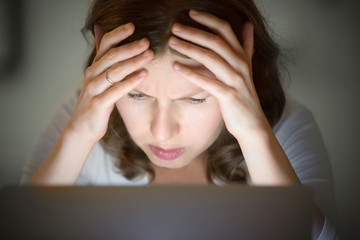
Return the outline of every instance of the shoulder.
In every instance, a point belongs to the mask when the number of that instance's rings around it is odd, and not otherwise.
[[[310,110],[300,103],[293,99],[289,98],[287,102],[282,116],[278,123],[274,126],[273,130],[275,135],[302,182],[304,183],[311,182],[316,178],[322,178],[331,181],[332,177],[332,171],[331,169],[327,151],[319,128],[313,115]]]
[[[303,128],[306,126],[310,127],[312,125],[316,125],[315,119],[313,115],[309,109],[297,101],[292,98],[287,98],[283,113],[280,119],[273,129],[275,135],[282,137],[284,135],[290,134],[294,130]]]
[[[101,143],[97,142],[92,150],[89,155],[82,169],[79,177],[77,180],[76,185],[101,185],[105,186],[109,185],[118,186],[132,186],[145,185],[150,181],[146,176],[141,176],[133,180],[130,180],[125,177],[117,166],[117,162],[121,160],[116,158],[107,152],[106,151]]]
[[[278,123],[274,126],[273,131],[299,178],[302,183],[312,189],[315,201],[326,216],[333,218],[335,205],[334,198],[333,178],[332,171],[327,151],[322,136],[320,129],[312,112],[305,106],[290,97],[288,98],[281,118]],[[334,236],[329,239],[335,239],[336,234],[333,227],[326,223],[320,238],[325,240],[329,236]]]
[[[300,152],[304,155],[307,151],[310,154],[304,159],[309,159],[310,155],[318,155],[316,157],[327,158],[327,154],[322,136],[318,125],[312,113],[309,109],[292,98],[288,98],[282,116],[278,122],[273,128],[273,132],[286,153],[290,159],[295,156],[299,157]]]
[[[76,105],[78,95],[74,94],[72,97],[62,104],[53,116],[50,122],[39,135],[36,140],[31,150],[28,154],[27,158],[23,166],[22,172],[21,183],[26,183],[40,165],[57,140],[60,136],[67,123],[70,118],[73,111]]]
[[[78,99],[78,94],[75,94],[61,104],[55,114],[52,118],[51,122],[48,125],[44,132],[45,134],[50,135],[55,135],[56,139],[61,133],[64,129],[74,110]]]

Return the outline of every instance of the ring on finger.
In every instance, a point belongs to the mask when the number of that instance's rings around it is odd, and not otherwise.
[[[106,70],[105,75],[106,80],[111,84],[112,84],[116,83],[109,77],[109,70],[110,69]]]

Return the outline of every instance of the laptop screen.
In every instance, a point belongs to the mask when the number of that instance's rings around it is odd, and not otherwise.
[[[217,186],[153,186],[131,187],[95,187],[91,186],[71,187],[34,187],[19,186],[2,188],[0,192],[1,224],[1,232],[10,238],[31,239],[149,239],[277,239],[311,239],[311,221],[312,199],[310,190],[303,186],[283,187]]]

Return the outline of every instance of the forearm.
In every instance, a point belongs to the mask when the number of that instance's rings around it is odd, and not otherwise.
[[[74,133],[65,130],[54,145],[48,154],[34,174],[29,181],[30,184],[50,185],[73,185],[76,181],[87,158],[90,152],[94,145],[95,144],[88,141],[84,141],[84,138]]]
[[[242,137],[236,137],[242,150],[243,154],[252,182],[256,185],[288,185],[300,183],[300,182],[291,164],[281,146],[274,135],[270,126],[265,126],[260,129],[254,130],[248,133],[242,132]]]
[[[267,129],[259,131],[255,131],[250,135],[246,137],[244,141],[239,141],[248,169],[252,182],[256,185],[288,185],[300,183],[300,181],[295,172],[291,164],[281,146],[277,140],[274,134]],[[314,204],[313,217],[313,226],[312,230],[313,234],[312,239],[318,239],[324,224],[324,216],[321,212],[316,204]]]

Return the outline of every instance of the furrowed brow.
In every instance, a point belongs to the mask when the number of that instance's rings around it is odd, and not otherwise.
[[[191,97],[197,95],[201,93],[208,93],[205,90],[201,89],[197,89],[197,90],[189,92],[188,94],[184,94],[184,96],[183,97],[175,98],[178,99],[182,99]],[[133,89],[134,92],[141,94],[147,97],[152,97],[156,98],[155,97],[145,93],[137,89]]]

